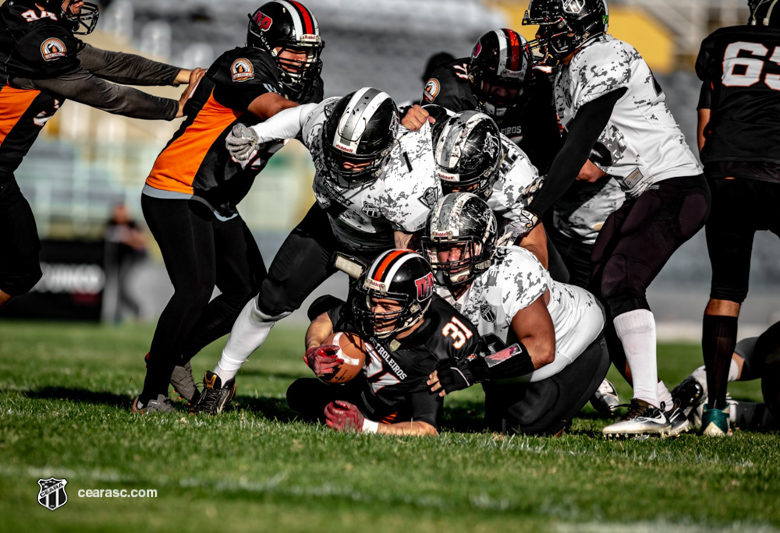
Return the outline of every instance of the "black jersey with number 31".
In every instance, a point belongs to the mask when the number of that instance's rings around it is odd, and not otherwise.
[[[712,114],[707,133],[707,141],[701,158],[705,164],[719,162],[744,162],[780,164],[780,51],[780,29],[754,26],[737,26],[718,29],[703,41],[696,64],[697,75],[704,82],[703,101],[708,95],[710,102],[700,102],[699,108],[711,108]]]
[[[460,360],[478,352],[482,341],[476,328],[452,306],[434,293],[431,304],[425,315],[424,324],[407,337],[387,343],[374,339],[365,339],[371,346],[367,347],[366,364],[364,368],[365,386],[362,394],[363,404],[358,407],[371,419],[378,420],[391,418],[394,413],[401,412],[405,418],[424,421],[438,427],[442,399],[436,394],[431,393],[427,384],[428,377],[436,368],[440,360],[451,358]],[[335,331],[357,331],[349,304],[333,308],[329,313]]]

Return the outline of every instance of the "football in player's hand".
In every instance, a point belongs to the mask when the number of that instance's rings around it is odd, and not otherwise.
[[[344,360],[337,371],[333,375],[328,378],[322,378],[326,383],[335,384],[347,382],[355,378],[361,371],[364,365],[366,356],[364,343],[362,339],[356,334],[348,332],[335,332],[322,344],[336,345],[340,348],[336,356]]]

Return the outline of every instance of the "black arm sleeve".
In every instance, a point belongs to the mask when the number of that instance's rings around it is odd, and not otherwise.
[[[117,83],[146,86],[159,85],[174,85],[175,80],[181,69],[175,66],[158,62],[136,55],[100,49],[87,44],[77,55],[82,67],[96,76]]]
[[[712,89],[710,83],[705,81],[702,85],[698,102],[697,110],[706,109],[712,109]]]
[[[425,390],[413,393],[408,396],[409,408],[409,412],[411,421],[423,421],[433,426],[439,431],[443,405],[443,399],[438,394],[432,393],[428,390]]]
[[[561,197],[575,180],[590,154],[591,150],[597,141],[599,136],[606,126],[616,103],[626,93],[626,88],[620,88],[583,105],[570,125],[566,139],[561,149],[553,160],[543,185],[527,209],[529,211],[540,217]]]
[[[54,78],[33,80],[32,84],[35,88],[62,96],[107,112],[140,119],[162,119],[169,120],[174,119],[178,111],[178,101],[154,96],[132,88],[113,84],[94,76],[82,67],[74,71]]]

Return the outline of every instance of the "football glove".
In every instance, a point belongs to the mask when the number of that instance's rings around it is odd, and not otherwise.
[[[498,239],[497,246],[508,246],[515,245],[533,230],[539,220],[537,216],[529,211],[522,209],[519,214],[519,218],[513,221],[506,226],[503,235]]]
[[[449,394],[456,391],[465,389],[478,382],[467,362],[459,362],[450,359],[439,362],[436,370],[440,388],[437,392],[441,395]]]
[[[308,366],[312,369],[318,378],[329,376],[335,373],[344,360],[337,356],[340,348],[336,345],[323,345],[309,348],[304,356],[304,360]]]
[[[355,405],[345,401],[336,401],[330,403],[325,407],[324,412],[327,426],[338,431],[342,431],[363,432],[365,417]]]
[[[258,135],[252,128],[241,123],[234,125],[227,137],[225,143],[233,161],[241,165],[243,170],[246,166],[258,153],[259,139]]]

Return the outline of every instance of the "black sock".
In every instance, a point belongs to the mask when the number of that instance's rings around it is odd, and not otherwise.
[[[703,321],[702,340],[703,357],[707,373],[708,397],[708,408],[715,408],[722,409],[726,407],[726,396],[729,370],[733,352],[736,345],[736,340],[738,321],[737,317],[709,315],[704,315]]]

